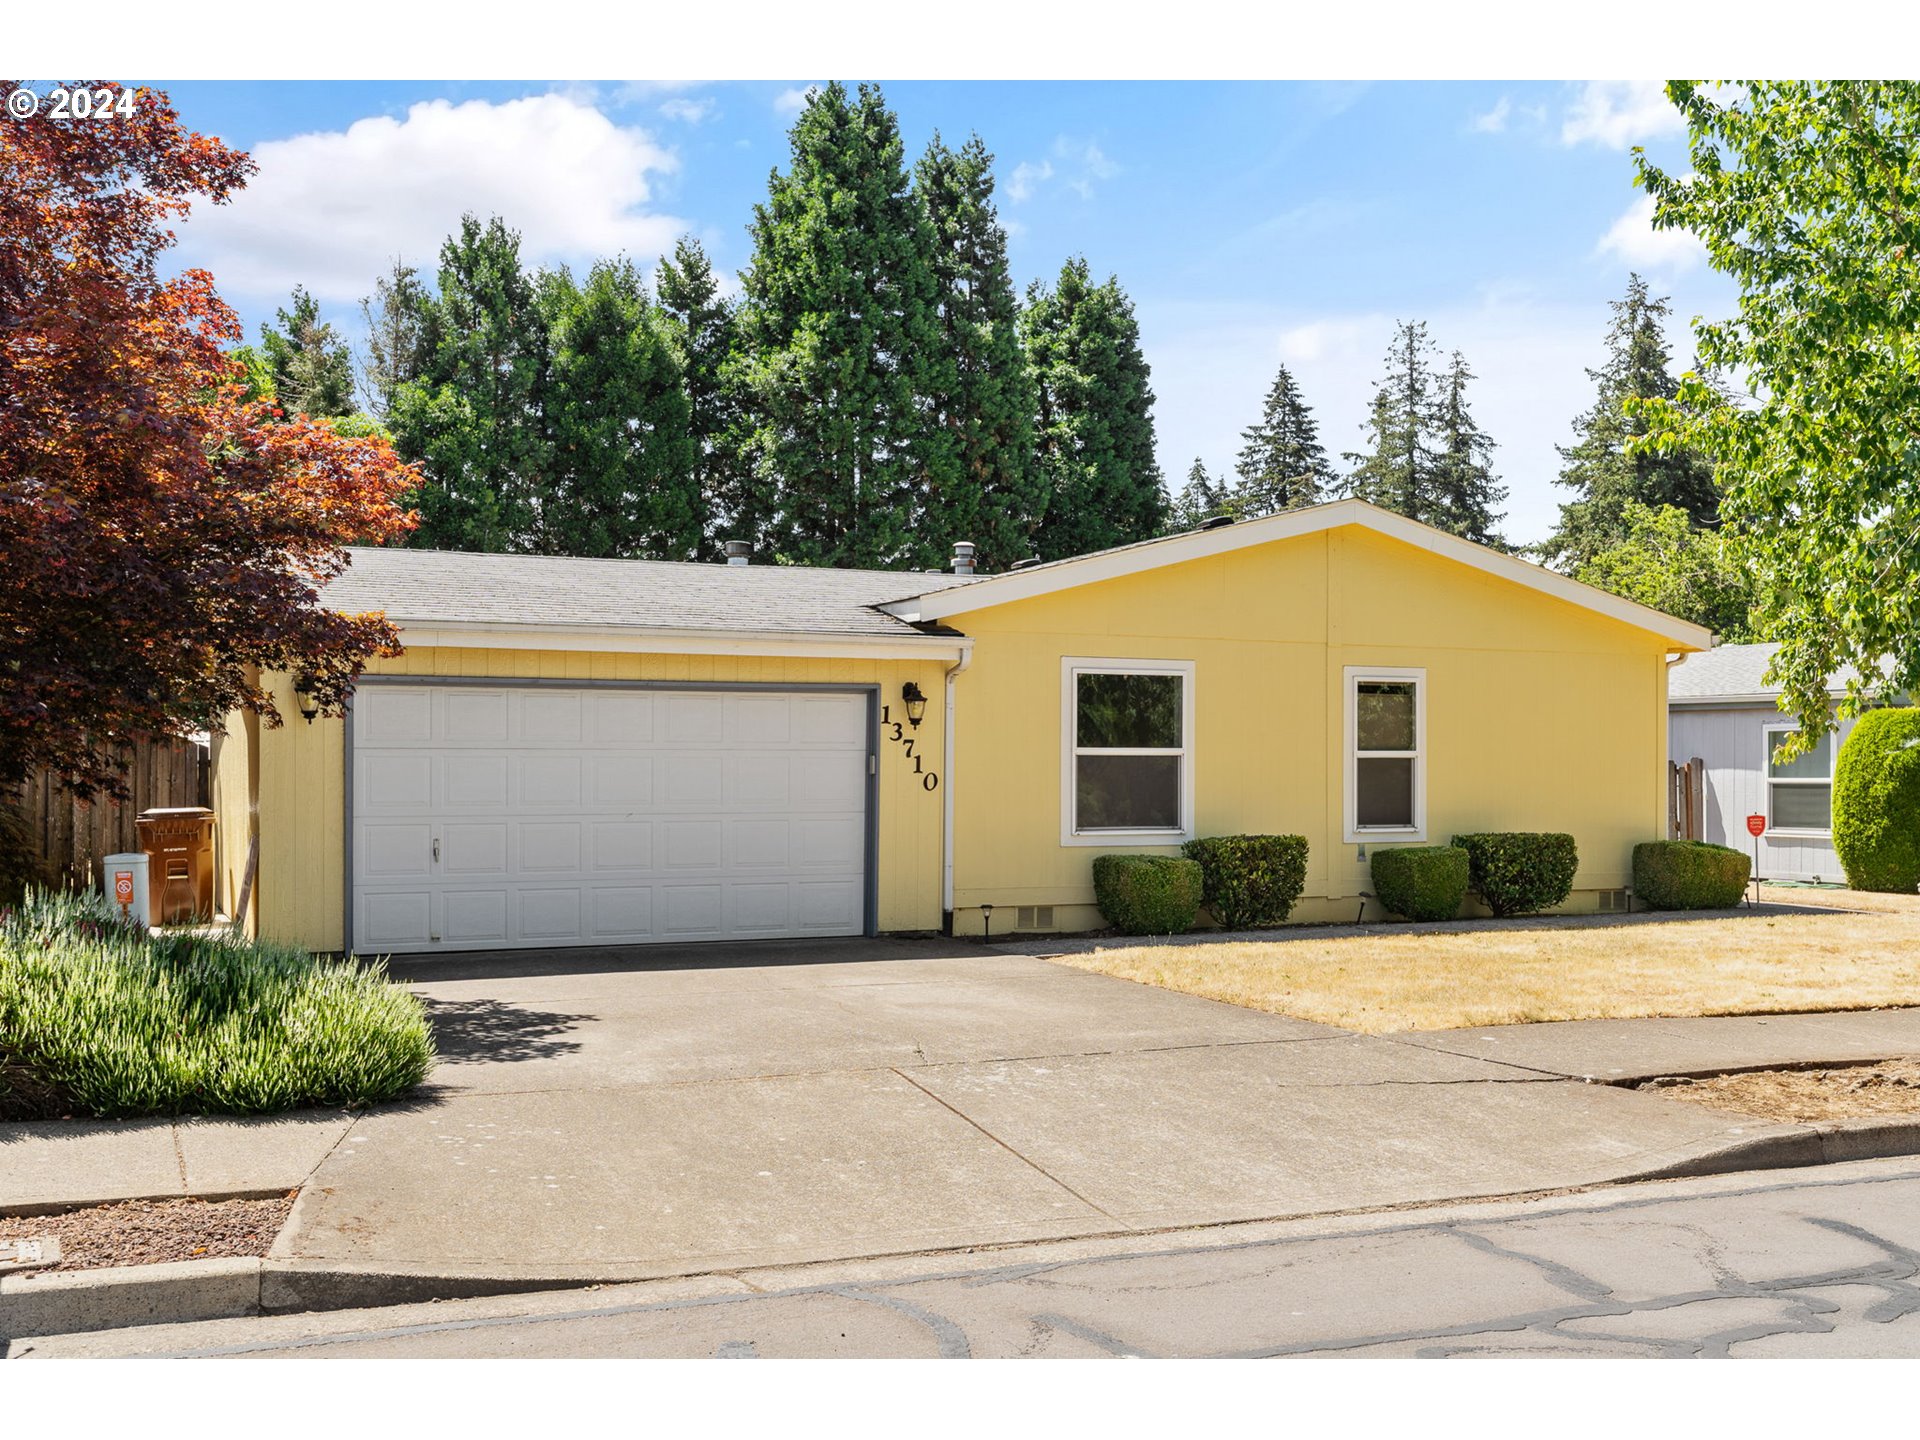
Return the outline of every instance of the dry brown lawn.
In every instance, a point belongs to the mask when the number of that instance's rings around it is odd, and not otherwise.
[[[1060,963],[1226,1002],[1370,1033],[1581,1019],[1757,1014],[1920,1005],[1920,913],[1834,914],[1666,921],[1579,928],[1527,928],[1524,922],[1478,931],[1228,943],[1119,947],[1056,957]]]
[[[1920,915],[1920,894],[1866,892],[1844,889],[1823,889],[1777,886],[1761,882],[1760,897],[1767,902],[1805,906],[1815,908]]]

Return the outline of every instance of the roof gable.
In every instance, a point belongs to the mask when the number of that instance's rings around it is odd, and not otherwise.
[[[1678,650],[1705,650],[1712,644],[1712,631],[1359,500],[1343,500],[1145,542],[983,578],[966,587],[913,595],[878,607],[910,623],[933,621],[1246,548],[1351,525],[1378,533],[1471,568],[1660,636]]]

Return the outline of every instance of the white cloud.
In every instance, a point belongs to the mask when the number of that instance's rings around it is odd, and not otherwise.
[[[1612,149],[1624,149],[1643,140],[1685,132],[1685,122],[1680,112],[1665,96],[1663,81],[1587,81],[1563,120],[1561,141],[1569,146],[1589,141]]]
[[[387,116],[363,118],[342,131],[314,133],[263,143],[252,152],[260,173],[227,206],[201,206],[181,228],[183,259],[211,270],[225,292],[265,297],[286,294],[298,282],[324,301],[351,302],[371,290],[374,279],[396,255],[430,271],[442,240],[457,227],[462,214],[499,215],[522,235],[522,255],[532,264],[628,253],[641,260],[663,252],[688,228],[682,220],[649,210],[650,175],[675,170],[677,158],[642,129],[616,125],[594,106],[568,94],[554,93],[498,103],[436,100],[413,105],[402,120]]]
[[[1095,191],[1094,181],[1111,178],[1120,173],[1120,166],[1106,155],[1094,141],[1061,135],[1053,141],[1048,159],[1018,162],[1010,174],[1006,190],[1010,202],[1019,203],[1030,198],[1049,182],[1056,179],[1084,199],[1090,199]]]
[[[1705,247],[1693,233],[1680,229],[1655,230],[1653,226],[1654,199],[1646,195],[1637,199],[1609,228],[1597,244],[1596,254],[1613,256],[1632,267],[1678,273],[1693,268],[1707,258]]]
[[[812,93],[821,87],[816,83],[800,87],[790,88],[781,92],[774,98],[773,107],[776,113],[783,116],[797,115],[805,106]]]
[[[1472,117],[1470,128],[1477,133],[1497,134],[1505,130],[1513,108],[1510,99],[1503,95],[1490,110]]]
[[[1039,162],[1022,161],[1015,166],[1011,173],[1006,187],[1008,198],[1015,203],[1023,202],[1031,197],[1038,187],[1053,176],[1052,163],[1043,160]]]
[[[717,113],[717,103],[712,97],[690,98],[677,96],[667,100],[658,107],[660,115],[668,119],[692,125],[700,124]]]

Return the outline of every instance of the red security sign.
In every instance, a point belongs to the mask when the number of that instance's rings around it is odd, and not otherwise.
[[[116,871],[114,877],[114,893],[116,902],[123,907],[131,906],[134,896],[134,877],[132,871]]]
[[[1746,817],[1746,827],[1750,835],[1756,838],[1760,837],[1765,831],[1767,822],[1764,814],[1753,814]]]

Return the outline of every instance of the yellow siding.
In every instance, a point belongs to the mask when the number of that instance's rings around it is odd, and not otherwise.
[[[1631,844],[1664,834],[1665,642],[1657,636],[1356,527],[1345,527],[949,618],[976,641],[974,664],[958,679],[955,774],[955,922],[961,932],[979,933],[981,903],[996,906],[996,928],[1011,928],[1010,905],[1054,904],[1060,929],[1093,926],[1091,860],[1108,848],[1061,845],[1062,656],[1194,661],[1195,833],[1300,833],[1309,837],[1311,866],[1298,919],[1355,919],[1369,868],[1344,839],[1343,668],[1355,664],[1427,669],[1427,841],[1477,829],[1569,830],[1582,857],[1575,888],[1587,892],[1626,886]],[[1590,892],[1567,908],[1592,908]]]
[[[342,949],[344,866],[344,727],[339,720],[301,721],[285,676],[277,676],[273,692],[289,724],[261,732],[259,932],[321,950]],[[422,647],[370,666],[370,673],[508,678],[607,679],[781,683],[875,684],[896,715],[901,687],[913,679],[931,699],[915,745],[928,770],[938,770],[942,748],[941,692],[945,667],[941,662],[768,658]],[[878,925],[888,931],[932,930],[941,924],[941,796],[925,790],[902,746],[884,741],[880,747],[878,838]],[[221,786],[231,787],[230,766],[221,765]]]

